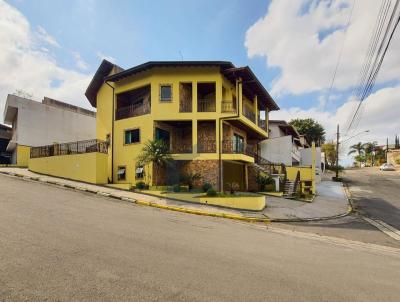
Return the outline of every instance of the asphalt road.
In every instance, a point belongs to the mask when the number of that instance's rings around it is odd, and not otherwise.
[[[256,225],[235,222],[229,220],[191,215],[139,206],[102,197],[0,175],[0,301],[227,301],[397,301],[400,290],[400,254],[366,247],[356,247],[347,243],[329,242],[281,233]]]
[[[349,184],[349,188],[358,211],[359,211],[364,215],[379,219],[391,225],[397,229],[400,229],[400,173],[393,171],[379,171],[378,168],[365,168],[361,169],[347,170],[344,175]]]

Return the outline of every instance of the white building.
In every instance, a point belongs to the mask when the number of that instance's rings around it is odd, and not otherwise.
[[[301,138],[299,134],[293,126],[289,125],[286,121],[280,120],[269,120],[269,138],[260,143],[261,157],[262,157],[274,163],[282,163],[288,166],[295,166],[300,164],[301,158],[300,149],[304,147],[301,142]]]
[[[13,130],[11,139],[6,150],[12,152],[12,163],[21,166],[27,166],[30,147],[48,145],[55,143],[61,143],[92,139],[96,137],[96,113],[92,111],[55,100],[46,97],[40,102],[13,95],[8,95],[4,111],[4,123],[11,125]]]

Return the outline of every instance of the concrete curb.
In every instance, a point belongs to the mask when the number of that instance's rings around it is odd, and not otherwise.
[[[180,207],[157,204],[157,203],[139,200],[134,199],[113,194],[99,191],[90,190],[82,187],[65,184],[55,181],[41,180],[40,178],[27,176],[24,175],[6,171],[0,171],[1,174],[17,177],[21,178],[25,180],[31,180],[53,185],[59,186],[64,188],[76,190],[90,193],[99,195],[105,197],[117,199],[123,201],[134,203],[138,205],[147,206],[162,209],[179,212],[197,215],[214,217],[251,222],[256,222],[269,223],[270,219],[266,217],[264,218],[253,217],[249,217],[238,215],[225,213],[221,213],[209,212],[200,210],[190,209]]]

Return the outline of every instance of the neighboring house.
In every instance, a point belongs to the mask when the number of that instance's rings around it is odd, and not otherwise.
[[[65,103],[45,97],[41,102],[35,101],[14,95],[8,95],[4,112],[4,123],[12,125],[12,136],[7,146],[7,151],[12,153],[11,163],[21,166],[28,166],[28,162],[30,155],[30,147],[48,145],[59,143],[90,139],[95,137],[96,129],[96,113],[82,108]]]
[[[301,159],[300,149],[305,147],[301,141],[305,141],[304,137],[300,136],[296,129],[285,121],[283,120],[269,120],[269,138],[260,143],[260,151],[262,157],[274,163],[282,163],[288,166],[299,166]]]
[[[393,148],[393,149],[388,148],[390,149],[387,152],[387,163],[393,164],[394,166],[399,167],[400,165],[400,149],[394,149],[394,145]]]
[[[110,142],[108,153],[108,178],[111,183],[133,185],[139,181],[144,181],[150,185],[155,185],[153,165],[142,167],[138,166],[137,158],[147,141],[161,138],[169,147],[176,164],[159,172],[157,185],[163,185],[177,183],[177,175],[184,173],[200,173],[202,182],[208,182],[218,189],[225,187],[231,182],[238,182],[242,191],[255,184],[253,166],[256,160],[258,143],[267,138],[268,115],[270,111],[280,109],[253,73],[249,67],[235,67],[231,62],[217,61],[204,61],[150,62],[122,71],[116,65],[104,60],[98,69],[86,92],[86,96],[93,107],[97,108],[97,139]]]
[[[6,151],[9,142],[12,136],[12,128],[6,125],[0,124],[0,164],[10,164],[11,162],[11,153]]]

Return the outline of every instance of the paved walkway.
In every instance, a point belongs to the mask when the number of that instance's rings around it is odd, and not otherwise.
[[[116,189],[108,187],[90,184],[38,174],[22,168],[0,168],[0,173],[8,174],[12,174],[45,182],[108,196],[135,201],[139,201],[152,204],[159,207],[169,207],[183,209],[189,211],[199,211],[212,214],[221,215],[229,215],[238,217],[259,218],[268,218],[273,221],[278,220],[316,219],[346,214],[348,211],[348,203],[341,184],[329,181],[323,181],[317,187],[318,194],[313,203],[309,203],[269,196],[267,196],[267,207],[261,212],[242,211],[206,205],[183,202]]]

